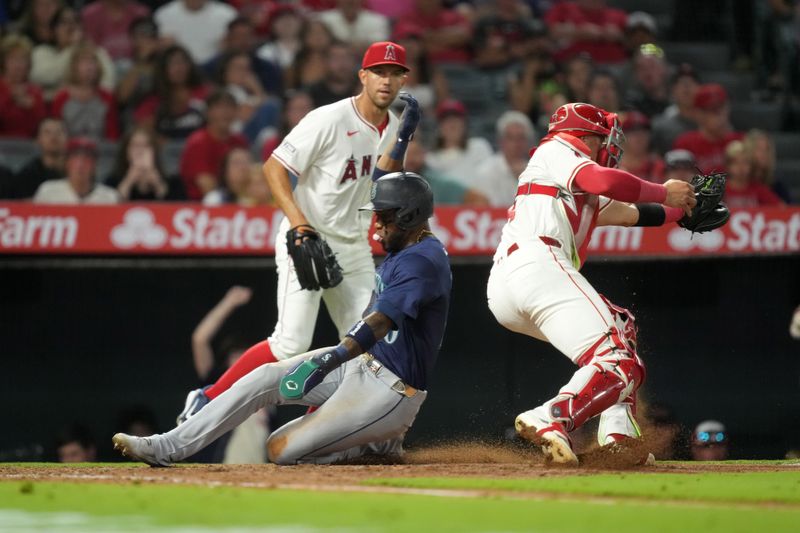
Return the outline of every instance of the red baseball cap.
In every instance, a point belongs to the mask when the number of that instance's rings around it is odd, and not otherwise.
[[[727,92],[722,85],[714,83],[702,84],[697,90],[694,99],[694,106],[699,109],[712,111],[721,109],[728,101],[728,97]]]
[[[366,69],[376,66],[383,65],[394,65],[402,67],[406,70],[410,70],[406,65],[406,51],[404,47],[398,44],[388,41],[374,42],[367,50],[364,55],[361,68]]]
[[[67,146],[67,155],[80,154],[85,154],[97,159],[98,152],[97,145],[93,139],[86,137],[77,137],[69,139]]]
[[[441,120],[444,117],[450,115],[466,116],[467,110],[463,103],[454,99],[446,99],[439,103],[436,108],[436,113],[437,119]]]
[[[624,119],[622,122],[622,127],[623,131],[631,131],[644,129],[649,130],[651,129],[651,122],[649,118],[641,112],[635,111],[629,111],[625,113]]]

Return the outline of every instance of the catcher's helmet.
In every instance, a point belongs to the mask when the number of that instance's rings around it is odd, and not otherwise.
[[[621,146],[624,140],[624,136],[617,115],[606,111],[596,106],[585,103],[571,103],[560,106],[551,116],[548,128],[548,133],[564,132],[579,136],[591,134],[603,136],[606,140],[599,153],[597,162],[603,166],[616,167],[622,156],[623,151]]]
[[[364,210],[380,211],[394,209],[398,210],[395,223],[402,229],[407,230],[426,222],[433,214],[433,193],[427,181],[418,174],[411,172],[400,172],[386,174],[372,184],[370,196],[371,202],[359,209]]]

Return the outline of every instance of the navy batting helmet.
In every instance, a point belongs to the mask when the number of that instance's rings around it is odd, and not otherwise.
[[[381,177],[372,185],[370,197],[371,202],[360,209],[364,210],[381,211],[394,209],[398,210],[395,223],[402,229],[406,230],[426,222],[433,214],[433,193],[427,181],[418,174],[411,172],[394,172]]]

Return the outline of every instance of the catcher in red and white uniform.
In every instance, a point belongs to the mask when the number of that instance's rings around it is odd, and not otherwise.
[[[634,317],[625,309],[616,306],[599,294],[579,272],[594,228],[599,225],[656,226],[680,220],[696,203],[691,184],[673,179],[662,185],[646,182],[629,173],[615,168],[621,156],[624,137],[616,115],[586,103],[572,103],[562,106],[551,116],[548,133],[532,152],[530,161],[520,176],[517,194],[494,259],[487,290],[489,308],[499,322],[510,330],[550,342],[579,367],[568,383],[549,401],[516,417],[515,428],[522,437],[541,446],[547,458],[555,463],[579,464],[568,434],[596,415],[601,415],[598,440],[603,445],[641,436],[635,417],[635,394],[645,377],[645,367],[637,355]]]

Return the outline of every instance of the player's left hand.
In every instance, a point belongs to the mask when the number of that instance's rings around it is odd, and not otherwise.
[[[298,400],[302,398],[323,381],[326,375],[331,371],[337,367],[332,362],[333,359],[331,350],[314,356],[300,363],[290,370],[281,378],[279,390],[281,396],[289,400]]]
[[[418,101],[409,93],[400,91],[399,98],[406,102],[406,106],[401,117],[401,123],[398,130],[398,142],[407,142],[412,139],[421,118],[421,112]]]

